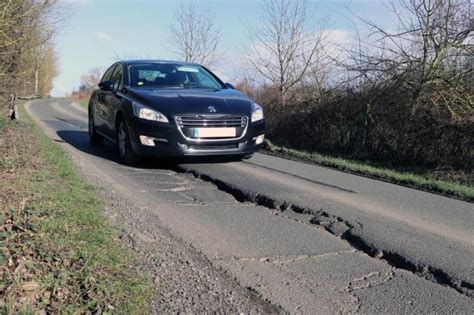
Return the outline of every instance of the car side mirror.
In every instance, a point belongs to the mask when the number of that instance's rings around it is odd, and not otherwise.
[[[230,89],[235,89],[234,85],[233,85],[230,83],[225,83],[225,86]]]
[[[100,82],[98,85],[101,90],[107,91],[111,91],[113,90],[114,82],[110,80],[108,80],[106,81]]]

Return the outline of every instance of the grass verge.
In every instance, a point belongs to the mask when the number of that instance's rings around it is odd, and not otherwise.
[[[474,187],[453,182],[446,181],[425,176],[375,166],[356,161],[335,157],[328,156],[316,153],[296,150],[276,145],[267,140],[266,147],[267,153],[278,156],[330,167],[351,173],[365,176],[393,183],[418,189],[441,194],[462,200],[474,202]]]
[[[82,99],[78,101],[79,105],[85,109],[89,108],[88,107],[88,100],[89,102],[88,98],[86,99]]]
[[[20,105],[21,122],[0,121],[0,309],[0,313],[144,313],[151,295],[151,282],[148,277],[132,266],[135,258],[132,252],[120,243],[118,236],[101,215],[102,202],[94,195],[93,189],[74,167],[69,157],[57,144],[52,142],[31,120]]]

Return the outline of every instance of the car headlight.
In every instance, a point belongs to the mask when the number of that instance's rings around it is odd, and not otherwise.
[[[132,104],[133,108],[133,112],[135,116],[140,118],[142,119],[156,121],[165,123],[169,123],[169,121],[166,116],[159,112],[155,110],[149,108],[138,103],[134,102]]]
[[[251,120],[251,122],[255,122],[263,119],[264,118],[263,111],[262,107],[259,105],[255,103],[253,105]]]

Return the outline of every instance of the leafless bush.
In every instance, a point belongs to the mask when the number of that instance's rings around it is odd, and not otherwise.
[[[264,27],[254,32],[251,61],[255,71],[264,78],[264,84],[254,85],[244,82],[237,85],[263,105],[265,110],[268,136],[273,142],[294,148],[374,161],[391,166],[404,166],[431,169],[460,169],[470,172],[474,169],[474,149],[473,62],[474,26],[471,3],[466,0],[399,0],[388,5],[398,23],[398,28],[392,32],[371,21],[358,17],[369,30],[368,34],[360,29],[352,47],[346,51],[346,58],[333,58],[335,64],[325,63],[330,69],[317,69],[314,79],[311,65],[326,60],[319,50],[328,44],[323,37],[309,39],[309,43],[302,44],[306,18],[305,1],[267,0],[264,5]],[[335,73],[335,66],[339,74],[327,80],[325,74]],[[304,59],[298,52],[303,48],[305,55]]]
[[[472,57],[474,46],[472,10],[472,4],[466,0],[400,0],[397,5],[393,2],[390,7],[398,22],[398,29],[394,32],[390,32],[373,22],[365,19],[360,19],[373,30],[368,38],[360,41],[359,49],[353,51],[351,63],[347,65],[350,71],[354,71],[367,82],[374,84],[386,84],[391,85],[394,81],[412,96],[411,109],[413,116],[422,105],[428,106],[439,114],[449,113],[452,117],[463,116],[474,113],[474,101],[472,97]]]

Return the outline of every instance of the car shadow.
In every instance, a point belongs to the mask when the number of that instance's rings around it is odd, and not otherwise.
[[[88,131],[70,130],[58,130],[56,133],[63,141],[71,145],[78,150],[85,153],[104,159],[121,164],[115,144],[108,141],[98,144],[92,144],[89,140]],[[156,158],[150,157],[143,158],[141,162],[133,167],[147,169],[173,169],[180,164],[217,164],[235,162],[235,160],[228,157],[209,156],[209,157]]]

